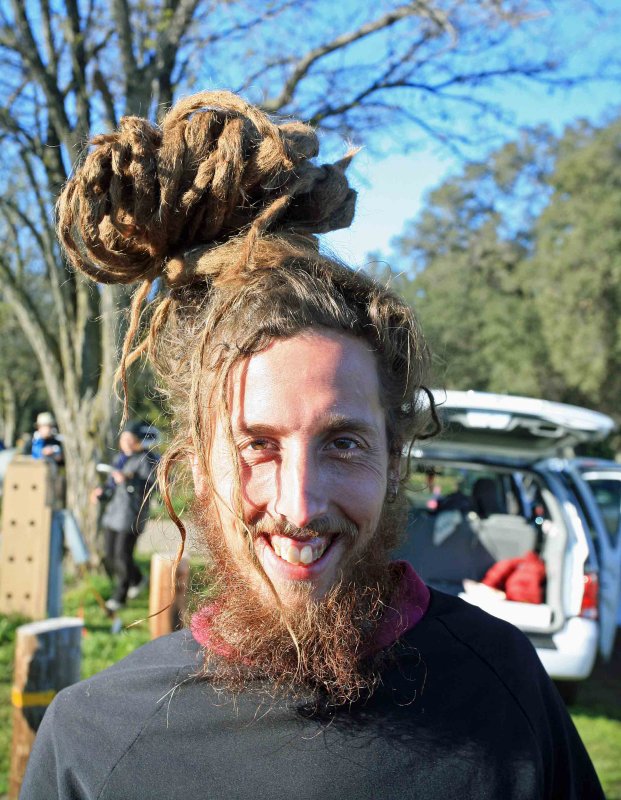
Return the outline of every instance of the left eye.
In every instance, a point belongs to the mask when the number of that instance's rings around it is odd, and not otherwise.
[[[342,451],[346,451],[358,448],[359,444],[356,440],[346,437],[339,437],[331,442],[331,445],[334,449]]]

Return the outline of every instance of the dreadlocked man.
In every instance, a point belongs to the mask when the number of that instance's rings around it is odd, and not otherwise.
[[[170,478],[186,466],[194,484],[193,524],[210,554],[209,595],[196,598],[188,628],[150,643],[102,674],[61,692],[49,709],[37,738],[22,791],[24,800],[132,798],[461,798],[597,798],[603,795],[582,744],[531,646],[517,630],[456,599],[427,588],[407,563],[391,561],[390,554],[405,528],[405,500],[398,493],[406,446],[438,428],[435,407],[425,386],[429,354],[412,312],[398,296],[319,251],[317,234],[350,225],[356,198],[344,174],[351,155],[332,165],[317,165],[317,135],[301,122],[278,123],[231,93],[209,91],[178,102],[159,127],[135,116],[123,119],[118,132],[94,137],[91,151],[64,190],[58,204],[59,236],[73,266],[100,283],[137,283],[119,374],[141,355],[150,358],[171,409],[175,437],[159,468],[161,491],[184,539],[186,531],[170,506]]]

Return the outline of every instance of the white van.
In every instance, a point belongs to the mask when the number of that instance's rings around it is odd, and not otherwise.
[[[605,659],[611,655],[615,635],[621,578],[621,538],[611,521],[612,509],[605,520],[592,489],[600,477],[592,462],[573,458],[576,444],[604,439],[616,427],[612,418],[586,409],[536,399],[475,392],[433,392],[444,424],[443,434],[412,452],[409,498],[412,506],[406,540],[396,554],[409,560],[429,585],[454,594],[519,627],[532,641],[545,667],[567,701],[573,700],[579,682],[590,676],[599,649]],[[508,570],[522,569],[528,559],[537,564],[543,574],[537,595],[526,602],[514,599],[499,585],[492,588],[486,584]],[[621,468],[606,470],[606,480],[621,480]]]

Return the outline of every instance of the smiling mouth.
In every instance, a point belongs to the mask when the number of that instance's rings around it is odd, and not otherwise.
[[[308,541],[301,541],[280,535],[274,534],[265,538],[274,552],[280,559],[292,565],[309,566],[318,561],[330,547],[336,537],[334,536],[324,536],[316,537]]]

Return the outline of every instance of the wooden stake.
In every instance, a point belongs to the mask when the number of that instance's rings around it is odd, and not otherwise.
[[[19,627],[16,632],[16,646],[14,668],[14,682],[12,692],[13,718],[13,731],[9,785],[9,800],[17,800],[33,741],[46,709],[57,692],[80,680],[81,639],[83,620],[76,618],[61,617],[28,624]]]
[[[177,570],[175,587],[172,586],[172,557],[154,554],[151,559],[149,609],[150,619],[149,619],[151,638],[156,638],[183,627],[183,616],[186,606],[186,594],[189,575],[189,560],[183,557]]]

